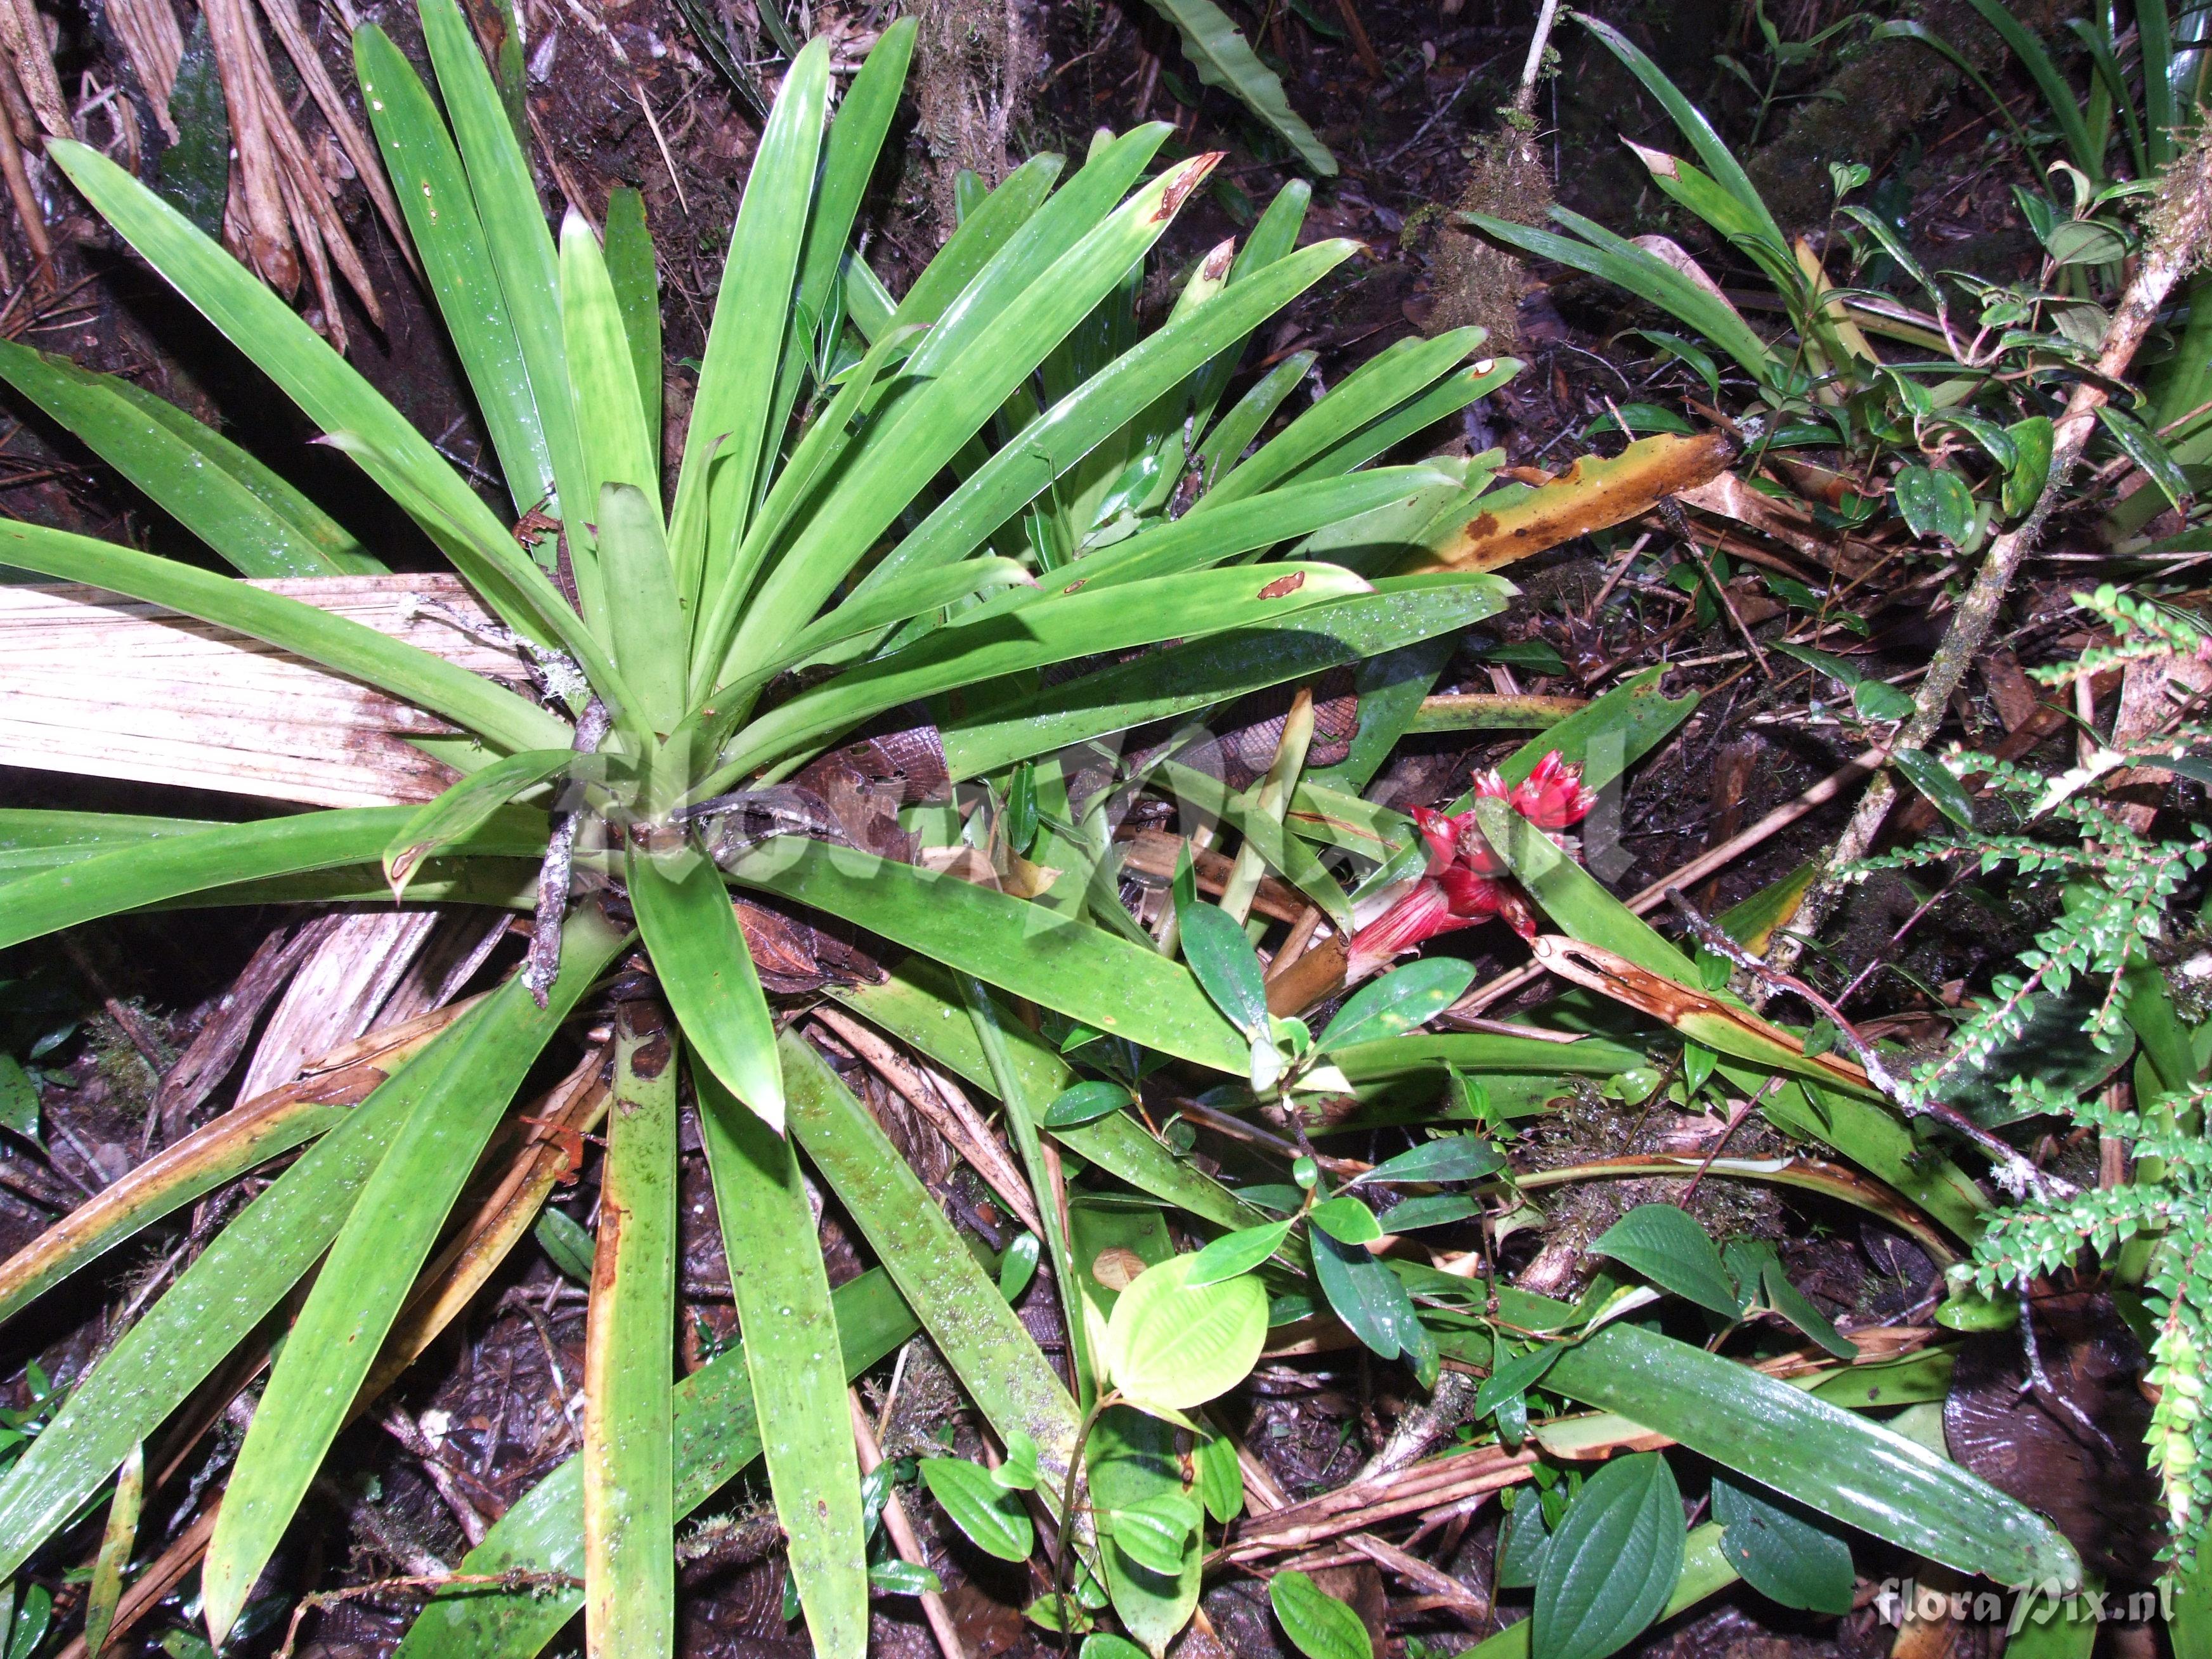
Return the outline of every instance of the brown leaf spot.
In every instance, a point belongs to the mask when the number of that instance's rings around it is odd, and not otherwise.
[[[1273,599],[1285,597],[1299,590],[1305,582],[1305,572],[1294,572],[1269,581],[1259,591],[1258,597],[1262,599]]]
[[[1101,1285],[1117,1291],[1126,1290],[1146,1268],[1146,1262],[1133,1251],[1122,1247],[1110,1247],[1098,1253],[1092,1264],[1093,1276]]]
[[[1224,152],[1208,152],[1193,159],[1173,176],[1158,207],[1151,216],[1151,223],[1164,223],[1176,215],[1188,198],[1209,175],[1223,159]]]

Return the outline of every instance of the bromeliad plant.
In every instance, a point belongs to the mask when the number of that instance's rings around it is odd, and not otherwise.
[[[351,1411],[475,1163],[538,1057],[636,933],[661,998],[617,1005],[611,1133],[587,1353],[580,1571],[592,1651],[644,1656],[673,1642],[673,1523],[697,1474],[670,1457],[677,1079],[694,1082],[750,1358],[750,1391],[799,1597],[819,1650],[858,1659],[867,1629],[860,1492],[845,1401],[848,1371],[796,1158],[803,1145],[1003,1438],[1033,1441],[1046,1496],[1060,1492],[1076,1443],[1076,1406],[1012,1317],[976,1313],[977,1268],[866,1115],[810,1048],[776,1032],[726,884],[748,884],[849,919],[953,969],[996,1067],[1008,1052],[990,986],[1189,1061],[1243,1075],[1249,1048],[1177,963],[1078,921],[857,851],[787,836],[759,848],[713,826],[866,720],[919,702],[936,717],[955,779],[1467,625],[1502,603],[1503,583],[1455,574],[1369,582],[1334,564],[1246,561],[1431,483],[1423,470],[1359,470],[1402,435],[1480,396],[1515,365],[1468,364],[1479,330],[1387,355],[1245,454],[1285,386],[1215,413],[1251,331],[1354,252],[1342,240],[1293,248],[1304,193],[1286,191],[1232,263],[1225,248],[1200,264],[1165,325],[1139,339],[1133,301],[1147,253],[1212,161],[1201,156],[1143,180],[1165,127],[1104,139],[1060,189],[1057,158],[1033,160],[983,201],[902,299],[890,298],[847,242],[904,81],[913,27],[889,30],[829,123],[829,46],[810,45],[786,75],[743,199],[672,489],[661,489],[660,361],[652,256],[635,197],[617,196],[603,241],[579,216],[550,234],[515,131],[453,0],[422,0],[443,108],[378,29],[356,40],[365,100],[512,498],[522,538],[308,327],[162,201],[94,151],[57,143],[54,158],[104,216],[414,519],[538,667],[537,701],[284,592],[46,527],[0,526],[0,562],[193,615],[365,683],[458,730],[420,743],[463,776],[428,805],[340,810],[225,825],[9,813],[16,859],[0,946],[145,905],[378,894],[536,909],[528,969],[452,1023],[238,1217],[90,1375],[0,1486],[0,1577],[22,1565],[314,1268],[223,1498],[202,1577],[209,1631],[226,1636]],[[246,575],[324,575],[380,568],[336,524],[230,444],[134,389],[11,347],[5,372]],[[1036,670],[1173,638],[1133,699],[1039,684]]]

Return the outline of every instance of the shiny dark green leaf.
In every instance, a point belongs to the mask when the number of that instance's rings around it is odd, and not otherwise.
[[[1284,1631],[1305,1659],[1372,1659],[1373,1644],[1360,1616],[1345,1602],[1323,1592],[1310,1577],[1301,1571],[1289,1569],[1277,1573],[1268,1581],[1269,1601]]]
[[[595,1246],[592,1234],[562,1210],[549,1205],[541,1213],[533,1235],[558,1270],[577,1284],[590,1285]]]
[[[1108,1510],[1105,1516],[1116,1547],[1139,1566],[1164,1577],[1174,1577],[1182,1572],[1190,1541],[1200,1522],[1201,1510],[1196,1500],[1179,1493],[1164,1493],[1137,1505]]]
[[[1215,1240],[1198,1252],[1187,1282],[1195,1286],[1212,1284],[1252,1270],[1273,1256],[1282,1245],[1294,1221],[1285,1220],[1229,1233]]]
[[[1948,818],[1962,828],[1971,830],[1975,827],[1972,801],[1960,779],[1936,757],[1920,749],[1899,749],[1891,754],[1890,761],[1923,795]]]
[[[1911,695],[1883,680],[1869,678],[1862,681],[1853,688],[1852,700],[1854,711],[1863,719],[1872,720],[1893,720],[1908,718],[1913,712],[1914,703]]]
[[[1542,1343],[1525,1352],[1498,1360],[1491,1376],[1486,1379],[1478,1391],[1474,1409],[1478,1419],[1487,1416],[1512,1397],[1522,1395],[1542,1377],[1565,1349],[1559,1343]]]
[[[1035,1546],[1034,1527],[1017,1493],[1000,1485],[982,1465],[958,1458],[925,1458],[919,1461],[921,1479],[945,1512],[980,1549],[999,1559],[1018,1562],[1026,1559]]]
[[[1245,1490],[1243,1470],[1235,1440],[1224,1434],[1217,1434],[1200,1443],[1192,1455],[1198,1478],[1197,1489],[1206,1512],[1217,1523],[1226,1524],[1242,1513],[1245,1504]]]
[[[1419,959],[1386,975],[1357,991],[1334,1016],[1316,1045],[1323,1052],[1401,1035],[1425,1024],[1464,994],[1474,977],[1474,964],[1452,957]]]
[[[1971,531],[1974,505],[1966,486],[1955,473],[1922,466],[1908,466],[1898,475],[1893,488],[1896,505],[1910,527],[1917,537],[1938,536],[1955,546],[1965,540]]]
[[[1589,1247],[1592,1252],[1621,1262],[1658,1285],[1732,1320],[1740,1315],[1743,1304],[1715,1247],[1701,1226],[1686,1212],[1669,1203],[1648,1203],[1631,1210]]]
[[[1312,1225],[1346,1245],[1363,1245],[1382,1237],[1382,1229],[1374,1214],[1360,1200],[1347,1194],[1323,1201],[1312,1208],[1308,1218]]]
[[[1198,902],[1178,911],[1184,958],[1214,1005],[1237,1027],[1249,1035],[1264,1034],[1268,1030],[1267,994],[1260,963],[1241,927],[1216,905]]]
[[[1113,1112],[1126,1109],[1131,1103],[1130,1091],[1125,1085],[1106,1080],[1090,1080],[1075,1085],[1055,1097],[1042,1118],[1042,1127],[1048,1128],[1068,1127],[1092,1122]]]
[[[1382,1217],[1386,1232],[1397,1233],[1453,1224],[1479,1213],[1482,1206],[1473,1197],[1460,1194],[1422,1194],[1402,1200]]]
[[[1711,1486],[1712,1518],[1723,1526],[1722,1547],[1729,1564],[1755,1589],[1787,1607],[1838,1614],[1851,1611],[1855,1572],[1850,1547],[1833,1530],[1727,1476],[1715,1475]]]
[[[1506,1161],[1488,1141],[1468,1135],[1444,1135],[1395,1156],[1358,1177],[1354,1184],[1423,1182],[1436,1182],[1477,1180],[1504,1169]]]
[[[1310,1237],[1315,1278],[1332,1310],[1358,1340],[1383,1358],[1395,1358],[1407,1347],[1407,1336],[1419,1322],[1401,1283],[1385,1264],[1359,1247],[1343,1243],[1318,1230]]]
[[[1642,1452],[1614,1459],[1593,1476],[1572,1501],[1547,1547],[1535,1586],[1531,1659],[1602,1659],[1620,1650],[1653,1622],[1672,1593],[1682,1565],[1686,1530],[1679,1489],[1663,1455]]]

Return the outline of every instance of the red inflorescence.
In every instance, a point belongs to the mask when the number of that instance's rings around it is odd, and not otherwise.
[[[1347,983],[1357,981],[1431,937],[1502,916],[1526,939],[1538,933],[1535,913],[1477,826],[1474,810],[1454,816],[1416,806],[1412,814],[1428,854],[1423,877],[1389,911],[1358,933],[1348,949]],[[1540,830],[1555,833],[1580,822],[1595,802],[1595,793],[1583,786],[1579,769],[1554,751],[1546,755],[1522,783],[1509,789],[1495,769],[1477,775],[1473,784],[1476,797],[1503,799]]]

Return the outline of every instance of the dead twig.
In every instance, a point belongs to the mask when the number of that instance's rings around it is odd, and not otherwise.
[[[295,1607],[276,1659],[292,1659],[299,1627],[307,1613],[373,1595],[395,1594],[426,1595],[453,1589],[476,1588],[507,1592],[584,1588],[584,1581],[570,1574],[517,1569],[501,1574],[423,1574],[383,1579],[374,1583],[305,1595]]]
[[[1012,1160],[963,1095],[908,1063],[890,1044],[852,1017],[825,1006],[814,1009],[814,1018],[867,1065],[936,1128],[1024,1225],[1042,1236],[1042,1231],[1035,1202]]]
[[[968,1659],[959,1637],[941,1594],[923,1589],[917,1597],[944,1659]],[[883,1512],[884,1524],[901,1559],[927,1570],[926,1558],[896,1491],[887,1496]],[[884,1459],[866,1408],[857,1390],[849,1392],[849,1405],[860,1466],[864,1478],[875,1471]]]
[[[523,975],[525,986],[539,1007],[544,1007],[559,971],[562,930],[568,914],[574,843],[583,814],[581,805],[559,813],[553,824],[540,873],[532,938]],[[611,714],[601,701],[593,696],[578,720],[571,746],[580,755],[593,754],[611,725]]]

